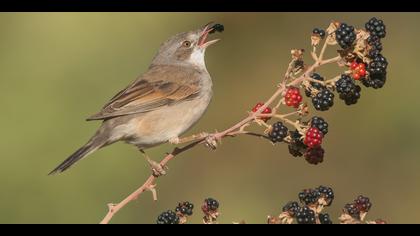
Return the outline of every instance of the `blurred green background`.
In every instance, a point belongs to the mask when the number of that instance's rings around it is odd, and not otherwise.
[[[106,204],[120,200],[143,183],[150,173],[147,165],[135,147],[120,143],[98,151],[61,176],[47,176],[48,172],[84,143],[100,124],[83,120],[95,112],[113,95],[146,70],[159,45],[171,35],[199,27],[210,21],[223,22],[226,31],[216,36],[223,39],[207,51],[206,62],[214,82],[214,99],[205,116],[189,133],[224,129],[245,116],[254,104],[270,97],[286,68],[292,48],[309,48],[310,34],[314,27],[326,27],[331,20],[345,21],[361,28],[372,15],[385,20],[388,36],[383,40],[385,57],[390,61],[387,85],[381,90],[363,89],[362,98],[356,106],[347,107],[337,99],[334,108],[321,114],[330,123],[330,131],[324,142],[326,153],[325,162],[317,166],[309,165],[302,159],[292,158],[288,153],[286,144],[273,146],[268,142],[250,137],[226,139],[215,153],[201,146],[183,154],[169,164],[169,174],[158,181],[158,202],[153,202],[150,192],[145,194],[118,213],[111,223],[154,223],[158,214],[167,209],[174,208],[178,201],[188,200],[196,204],[196,214],[190,222],[199,223],[201,219],[198,208],[204,198],[211,196],[221,201],[221,223],[244,220],[250,223],[265,223],[267,215],[278,214],[283,204],[290,200],[296,200],[299,190],[324,184],[334,188],[336,196],[335,204],[327,210],[336,222],[342,206],[360,194],[368,195],[374,204],[369,219],[383,218],[393,223],[420,223],[420,177],[419,140],[420,126],[418,121],[420,94],[418,44],[420,13],[211,13],[0,13],[0,101],[1,105],[0,180],[0,223],[98,223],[107,211]],[[163,145],[148,152],[156,161],[172,149],[171,145]],[[328,77],[339,72],[333,65],[320,71]]]

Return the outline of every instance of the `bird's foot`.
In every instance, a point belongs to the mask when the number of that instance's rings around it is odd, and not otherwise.
[[[205,146],[206,146],[212,149],[213,150],[215,150],[217,148],[218,142],[219,141],[217,137],[215,135],[211,134],[207,134],[207,136],[206,136],[204,141]]]
[[[181,143],[181,139],[179,137],[175,137],[168,140],[168,141],[170,144],[177,145]]]

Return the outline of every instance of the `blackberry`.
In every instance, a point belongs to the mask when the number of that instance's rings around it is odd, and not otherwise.
[[[306,189],[304,190],[298,194],[298,197],[301,203],[308,205],[312,204],[316,204],[321,196],[320,192],[318,190],[314,189]]]
[[[365,26],[366,30],[370,33],[370,35],[379,37],[380,38],[384,38],[386,35],[386,28],[382,20],[378,19],[377,19],[374,17],[373,16],[366,24],[365,22]]]
[[[299,204],[297,202],[293,201],[294,202],[289,202],[284,206],[283,206],[282,210],[283,212],[287,212],[291,217],[294,217],[299,210],[300,208]]]
[[[336,38],[336,40],[342,49],[347,49],[352,47],[354,42],[356,38],[355,28],[352,26],[347,25],[346,23],[342,23],[339,27],[335,32]]]
[[[219,202],[216,200],[212,198],[209,198],[205,199],[203,207],[202,206],[203,211],[207,212],[210,211],[217,211],[219,207]]]
[[[158,217],[156,223],[159,224],[179,224],[179,218],[176,214],[176,213],[171,210],[168,210],[168,211],[161,213]]]
[[[324,137],[328,132],[328,123],[322,118],[317,116],[313,116],[310,123],[311,125],[311,127],[315,127],[316,128],[323,133]]]
[[[180,213],[178,214],[190,216],[194,213],[193,212],[194,205],[188,202],[181,202],[183,203],[179,203],[177,207],[175,208],[175,212]]]
[[[369,78],[362,80],[362,83],[367,87],[371,87],[375,89],[378,89],[383,87],[386,81],[386,76],[387,72],[386,71],[388,64],[387,60],[383,55],[379,54],[374,58],[372,59],[367,68],[367,69],[369,73]]]
[[[332,189],[332,188],[324,186],[320,186],[316,189],[320,192],[322,198],[327,202],[327,206],[330,206],[332,203],[334,199],[334,193]]]
[[[334,95],[329,89],[325,88],[319,92],[312,98],[312,102],[315,109],[321,111],[325,111],[327,110],[334,105]]]
[[[372,205],[370,202],[370,199],[361,195],[360,196],[359,195],[355,201],[354,201],[357,208],[360,212],[368,212],[370,209]]]
[[[315,212],[308,207],[306,206],[303,207],[299,209],[299,210],[296,214],[296,219],[298,224],[316,224],[316,221]]]
[[[324,30],[322,29],[316,28],[314,29],[313,29],[312,33],[315,35],[317,35],[321,37],[322,39],[324,38],[326,34]]]
[[[298,157],[303,156],[304,153],[307,148],[307,147],[303,142],[301,138],[303,136],[296,130],[291,132],[290,133],[291,141],[289,145],[288,144],[289,153],[295,157]]]
[[[344,206],[343,212],[349,215],[354,218],[359,219],[360,217],[360,212],[356,205],[352,203],[353,204],[349,204],[349,203]]]
[[[211,29],[211,31],[209,31],[209,34],[215,33],[216,31],[219,32],[223,32],[224,30],[224,26],[221,24],[215,24]]]
[[[360,86],[356,85],[354,81],[349,75],[343,74],[342,74],[340,79],[336,82],[336,88],[340,99],[344,100],[346,105],[351,105],[357,103],[358,99],[360,98],[360,93],[361,89]]]
[[[283,140],[288,134],[288,128],[285,126],[284,126],[282,122],[277,122],[271,126],[273,127],[268,135],[271,141],[274,143],[283,141]]]
[[[316,165],[323,162],[324,155],[325,151],[324,150],[321,146],[319,146],[312,148],[308,148],[304,155],[307,162],[311,164]]]
[[[380,40],[377,36],[370,36],[367,40],[369,46],[368,55],[369,58],[374,58],[378,56],[381,52],[383,48],[382,44]]]
[[[322,214],[319,214],[319,219],[321,224],[333,224],[333,223],[330,218],[329,214],[325,213],[325,214],[320,213]]]
[[[319,91],[324,88],[326,87],[321,84],[322,83],[310,82],[311,87]],[[316,73],[313,73],[310,77],[315,80],[322,81],[324,81],[324,78],[320,75]],[[311,97],[312,96],[311,91],[308,87],[306,90],[305,88],[305,94],[307,97]]]

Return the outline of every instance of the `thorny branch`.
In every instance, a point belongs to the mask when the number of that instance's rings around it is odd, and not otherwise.
[[[166,155],[158,165],[163,168],[175,157],[180,154],[191,149],[200,144],[203,144],[214,149],[221,140],[226,137],[235,137],[242,134],[263,138],[268,138],[264,135],[245,131],[245,127],[258,120],[263,117],[274,117],[284,121],[299,129],[301,128],[294,122],[286,118],[291,115],[295,115],[297,113],[295,112],[283,115],[274,114],[278,108],[284,101],[283,97],[287,88],[294,86],[298,86],[305,81],[312,81],[310,75],[321,66],[328,64],[336,63],[340,61],[341,57],[339,56],[324,60],[323,57],[328,44],[326,40],[318,57],[315,53],[315,49],[312,53],[312,57],[316,61],[309,67],[304,69],[299,77],[295,78],[293,76],[293,70],[299,58],[293,58],[289,65],[282,82],[278,86],[278,87],[271,97],[255,112],[249,113],[249,115],[237,123],[221,132],[216,132],[205,135],[196,135],[179,140],[181,144],[183,140],[191,143],[183,147],[174,149],[170,154]],[[152,191],[154,200],[157,199],[155,187],[157,186],[155,182],[158,177],[156,174],[152,174],[144,183],[144,184],[120,202],[117,204],[108,204],[109,210],[107,214],[100,223],[103,224],[108,224],[115,214],[128,204],[130,202],[135,200],[143,193],[148,190]],[[278,98],[279,100],[272,114],[262,114],[265,109],[276,101]],[[290,79],[294,79],[292,81],[288,82]],[[319,83],[321,81],[315,81]]]

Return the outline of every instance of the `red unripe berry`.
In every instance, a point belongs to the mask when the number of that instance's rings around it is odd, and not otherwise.
[[[361,68],[359,71],[359,75],[362,77],[366,76],[366,72],[365,68]]]
[[[356,73],[354,75],[353,73],[353,78],[356,80],[360,80],[360,74]]]
[[[284,99],[285,97],[285,102],[287,106],[293,107],[297,108],[302,101],[302,97],[298,88],[294,87],[291,87],[287,89],[286,93]]]
[[[317,128],[313,127],[312,127],[310,128],[309,128],[305,135],[304,144],[308,146],[309,148],[313,148],[318,146],[321,145],[323,137],[323,134]]]
[[[355,70],[357,68],[358,64],[356,61],[353,61],[351,64],[350,68],[353,70]]]
[[[253,113],[254,111],[254,113],[258,111],[264,104],[265,103],[260,102],[256,104],[252,110]],[[262,114],[270,114],[272,113],[272,109],[270,107],[266,107],[261,113]],[[271,118],[269,117],[261,117],[260,119],[266,122]]]

